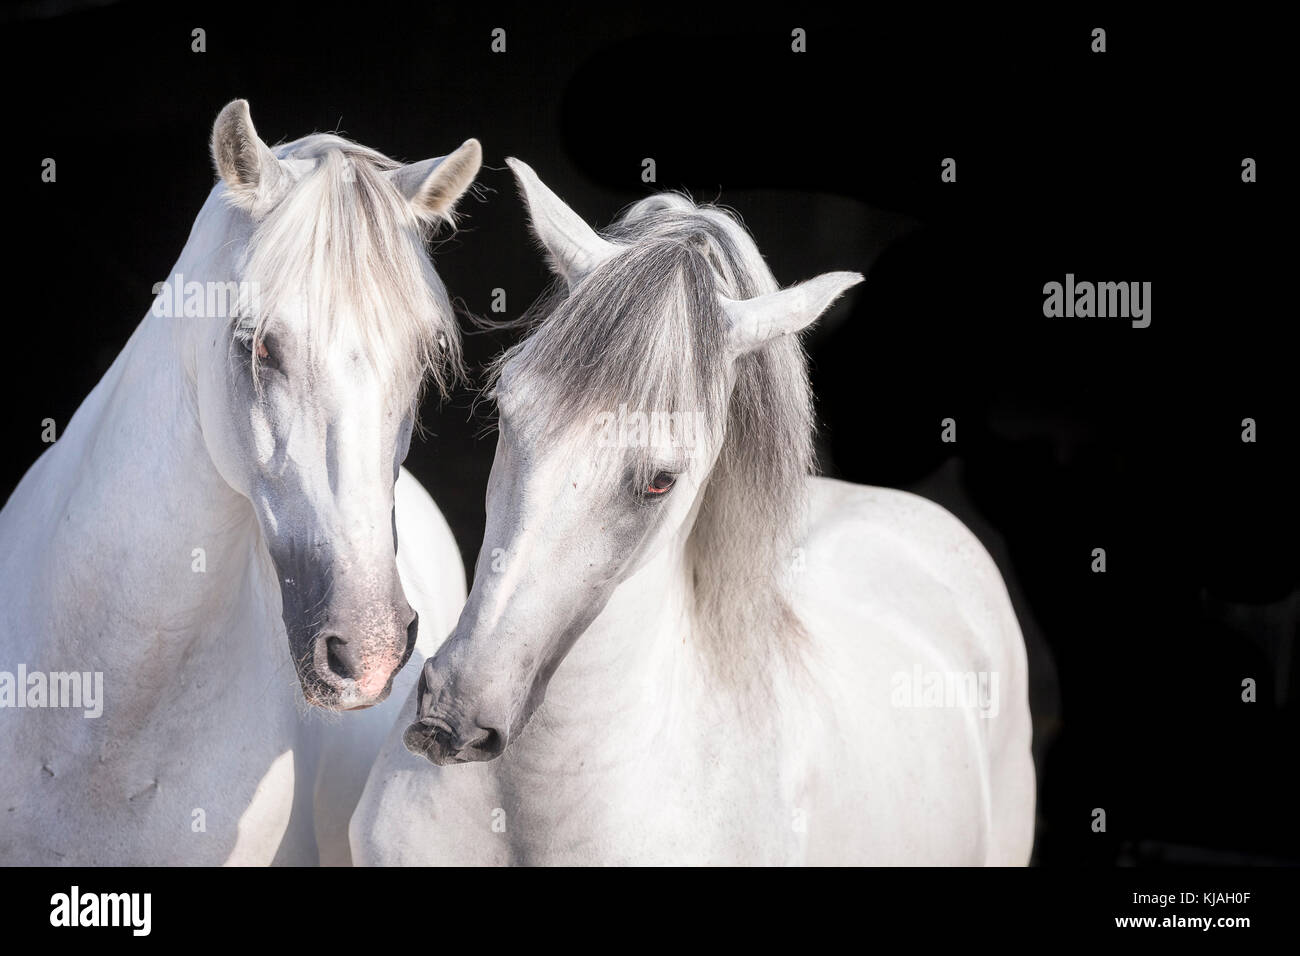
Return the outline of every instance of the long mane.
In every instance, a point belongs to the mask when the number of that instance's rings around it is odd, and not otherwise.
[[[586,278],[570,296],[562,284],[526,315],[531,334],[496,360],[490,383],[504,371],[528,377],[533,410],[560,427],[621,406],[671,413],[700,411],[720,446],[720,454],[704,488],[686,549],[694,587],[696,630],[717,675],[730,683],[751,683],[770,653],[788,653],[804,635],[788,599],[789,568],[806,509],[806,478],[813,470],[813,411],[805,354],[797,336],[782,336],[736,359],[734,388],[728,391],[729,355],[718,294],[744,300],[780,288],[747,231],[731,212],[675,194],[659,194],[636,203],[603,235],[623,249]],[[643,475],[654,463],[642,461]]]

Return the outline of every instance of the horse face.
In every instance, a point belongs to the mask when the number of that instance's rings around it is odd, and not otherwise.
[[[424,374],[459,361],[450,305],[423,247],[424,227],[450,219],[453,205],[471,183],[482,159],[479,144],[471,139],[449,156],[405,166],[345,141],[325,142],[316,152],[281,161],[257,136],[243,100],[223,108],[214,128],[212,150],[228,203],[216,255],[205,267],[221,279],[233,279],[248,291],[233,322],[206,324],[197,346],[198,405],[204,438],[213,461],[225,481],[250,500],[277,576],[291,655],[305,696],[313,704],[343,710],[383,701],[415,644],[417,622],[397,574],[394,486],[411,440],[416,402]]]
[[[544,698],[547,684],[564,657],[605,606],[616,588],[663,550],[683,540],[702,483],[717,451],[704,441],[688,450],[668,448],[657,451],[649,468],[638,467],[639,456],[595,436],[608,433],[600,427],[578,430],[563,441],[543,434],[528,417],[528,395],[522,388],[506,393],[498,389],[499,437],[487,493],[487,525],[473,585],[455,632],[424,666],[420,680],[418,719],[406,732],[407,748],[439,764],[491,759],[520,733]]]
[[[720,453],[741,358],[810,324],[847,288],[863,279],[858,273],[829,273],[787,289],[735,300],[720,294],[718,269],[699,252],[701,236],[674,235],[650,248],[621,245],[598,235],[524,164],[509,159],[530,210],[534,231],[569,294],[504,368],[496,391],[501,430],[487,496],[487,528],[471,593],[453,635],[425,665],[420,679],[418,721],[406,730],[405,745],[437,764],[489,759],[499,754],[535,712],[558,665],[623,582],[670,546],[677,549],[678,566],[686,573],[685,549],[703,487]],[[683,410],[703,405],[675,436],[671,421],[661,441],[600,440],[574,420],[557,434],[544,409],[555,406],[555,395],[651,395],[650,403]],[[594,369],[615,368],[593,389]],[[667,409],[634,409],[636,415],[663,415]],[[757,489],[757,493],[782,494],[780,487]]]
[[[397,573],[394,485],[412,435],[415,381],[396,386],[369,366],[356,349],[315,354],[300,331],[303,320],[280,317],[255,339],[248,335],[226,336],[212,366],[226,369],[214,386],[210,444],[225,479],[251,501],[281,588],[282,614],[294,663],[306,697],[310,702],[339,709],[365,706],[385,699],[393,676],[409,656],[416,634],[416,615],[407,602]]]

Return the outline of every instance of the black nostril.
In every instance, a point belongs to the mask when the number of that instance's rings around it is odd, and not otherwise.
[[[346,641],[337,635],[331,635],[325,638],[327,652],[326,659],[327,669],[334,675],[340,678],[349,679],[353,677],[351,668],[344,658],[343,651]]]
[[[482,729],[482,733],[469,743],[465,749],[472,749],[486,755],[494,756],[500,754],[503,748],[501,735],[494,729]]]
[[[421,667],[417,685],[416,705],[417,707],[417,718],[423,705],[424,700],[429,691],[429,687],[427,677],[427,668]]]
[[[414,647],[418,636],[418,627],[419,619],[418,612],[412,610],[412,619],[407,628],[406,647],[406,655],[408,659]]]
[[[505,740],[496,729],[475,727],[476,734],[468,739],[463,737],[441,718],[426,716],[409,725],[403,735],[403,742],[408,750],[437,764],[446,764],[490,760],[500,755],[505,747]]]

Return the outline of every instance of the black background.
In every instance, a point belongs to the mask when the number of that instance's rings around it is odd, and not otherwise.
[[[822,470],[853,481],[913,489],[951,508],[984,540],[1006,576],[1029,643],[1040,791],[1037,863],[1263,863],[1300,860],[1295,641],[1300,609],[1291,302],[1285,300],[1280,184],[1287,174],[1276,133],[1295,123],[1281,96],[1283,30],[1258,13],[1145,21],[1095,8],[1076,14],[820,11],[808,3],[756,8],[419,5],[315,6],[285,11],[217,5],[39,3],[6,7],[0,44],[4,86],[8,319],[1,485],[6,495],[41,450],[41,419],[65,424],[151,304],[151,285],[167,277],[213,180],[206,142],[222,104],[242,95],[268,143],[331,129],[406,161],[444,154],[472,135],[485,147],[480,195],[462,202],[462,230],[435,245],[435,266],[465,309],[486,316],[497,287],[515,318],[548,282],[503,157],[521,156],[579,213],[599,227],[651,188],[680,188],[738,209],[783,285],[834,269],[861,269],[869,279],[806,336],[820,416]],[[432,435],[406,462],[448,516],[470,568],[478,549],[494,439],[466,389],[423,413]],[[1070,273],[1087,280],[1152,281],[1152,325],[1044,318],[1042,285]],[[475,369],[513,338],[489,332],[465,340]],[[1260,182],[1241,183],[1241,159],[1257,159]],[[940,183],[942,158],[957,159],[958,182]],[[1108,52],[1089,52],[1095,26],[1107,28]],[[1259,702],[1240,702],[1244,677],[1258,680]],[[507,53],[490,52],[492,28],[507,29]],[[57,159],[58,183],[40,182],[43,158]],[[957,420],[958,443],[939,441],[944,417]],[[1258,443],[1239,440],[1244,417],[1258,421]],[[1108,572],[1091,573],[1092,548],[1106,548]],[[808,53],[791,53],[792,28],[806,29]],[[641,183],[642,158],[656,159],[658,183]],[[206,29],[207,53],[191,53],[192,28]],[[1107,833],[1091,832],[1092,811],[1106,809]]]

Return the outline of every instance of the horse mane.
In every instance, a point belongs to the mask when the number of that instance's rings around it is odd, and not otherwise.
[[[685,195],[664,192],[633,204],[603,235],[623,249],[587,276],[571,296],[562,280],[523,317],[530,334],[495,360],[487,378],[491,389],[506,368],[529,381],[529,408],[557,430],[619,407],[665,412],[700,412],[721,451],[703,489],[686,548],[702,651],[718,676],[733,685],[760,682],[770,653],[787,654],[800,644],[804,633],[788,601],[789,571],[806,510],[807,476],[814,470],[813,407],[805,354],[797,336],[781,336],[736,358],[734,389],[726,391],[729,354],[718,294],[742,300],[780,289],[744,225],[728,209],[696,204]],[[632,449],[640,482],[656,468],[652,454]]]
[[[278,159],[306,169],[254,228],[241,260],[243,276],[259,290],[257,314],[240,316],[260,336],[268,321],[289,305],[305,305],[311,319],[308,333],[319,347],[327,346],[345,326],[355,335],[365,356],[380,373],[424,382],[430,376],[444,399],[463,371],[460,337],[451,300],[427,253],[428,226],[413,213],[409,203],[386,174],[402,165],[377,151],[332,134],[314,134],[274,148]]]

